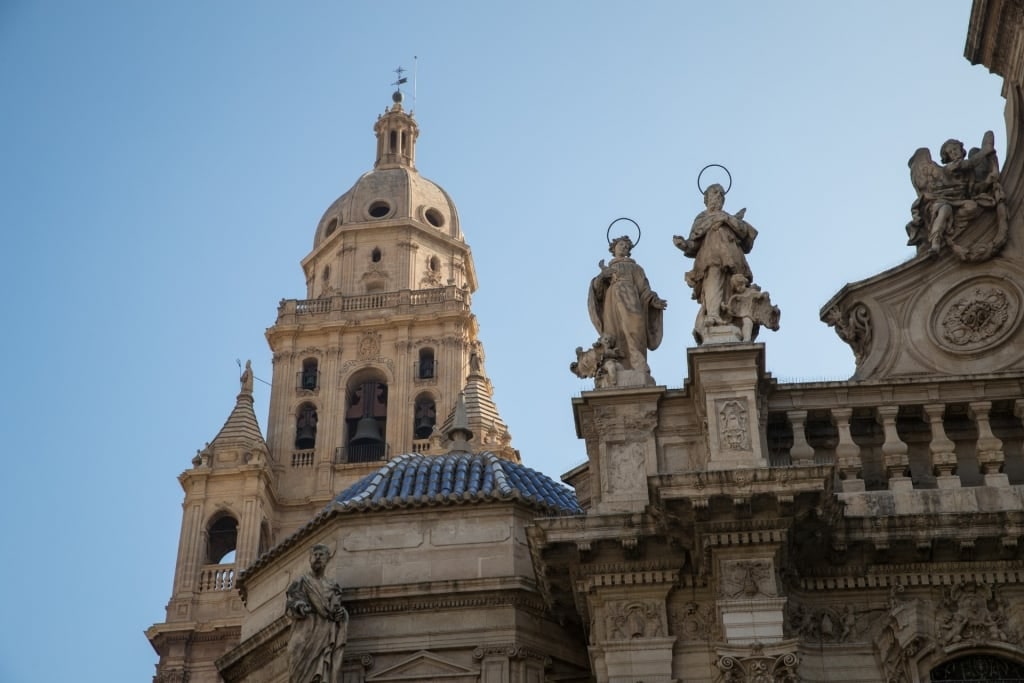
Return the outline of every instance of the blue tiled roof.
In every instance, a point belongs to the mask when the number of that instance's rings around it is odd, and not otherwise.
[[[433,456],[406,454],[394,458],[374,473],[355,483],[337,496],[327,508],[360,509],[386,507],[401,507],[418,504],[457,503],[478,501],[520,499],[562,514],[582,514],[572,490],[546,476],[522,465],[498,457],[492,453],[486,452],[478,454],[463,453]]]

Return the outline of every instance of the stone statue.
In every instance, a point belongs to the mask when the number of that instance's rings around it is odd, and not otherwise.
[[[928,148],[919,148],[908,162],[912,181],[918,196],[911,207],[912,219],[907,225],[908,245],[916,246],[919,253],[938,254],[945,245],[949,245],[955,256],[964,261],[981,261],[990,258],[1000,251],[1007,239],[1008,227],[1004,195],[999,179],[999,167],[994,148],[994,134],[990,130],[984,134],[981,148],[973,148],[969,155],[965,155],[963,144],[955,139],[946,140],[939,151],[942,165],[934,163]],[[958,239],[972,221],[991,211],[995,213],[996,229],[992,240],[988,242],[977,242],[969,247],[959,244]]]
[[[732,293],[724,308],[727,313],[740,322],[741,328],[741,341],[750,342],[756,339],[760,324],[776,332],[779,328],[780,311],[778,307],[771,304],[770,297],[767,292],[763,292],[759,286],[749,282],[745,275],[737,273],[730,278],[730,288]]]
[[[663,311],[668,305],[650,287],[643,269],[631,258],[632,240],[626,235],[610,241],[609,249],[613,256],[607,266],[603,260],[599,262],[600,273],[591,281],[588,299],[588,308],[592,322],[600,335],[613,339],[618,356],[615,380],[617,386],[645,386],[654,384],[646,358],[648,350],[656,350],[661,343],[663,332]]]
[[[329,548],[321,543],[311,547],[309,560],[311,573],[302,575],[289,586],[286,593],[286,613],[292,620],[291,632],[288,643],[289,683],[342,683],[341,669],[344,646],[347,640],[348,614],[341,601],[341,589],[338,583],[325,575],[326,565],[331,556]]]
[[[251,394],[253,390],[253,375],[251,367],[251,360],[246,360],[245,367],[240,377],[241,389],[241,393]]]
[[[585,350],[581,347],[577,347],[576,352],[577,360],[570,364],[570,370],[580,378],[595,378],[595,388],[616,387],[618,383],[618,371],[621,366],[619,361],[622,356],[618,350],[614,336],[603,333],[590,349]]]
[[[693,298],[701,304],[694,327],[694,336],[698,344],[726,341],[752,341],[756,334],[756,325],[764,324],[771,329],[777,329],[778,309],[771,306],[768,296],[757,287],[746,288],[752,280],[752,274],[745,257],[751,250],[758,233],[744,218],[746,208],[732,215],[724,211],[725,189],[715,182],[704,191],[705,210],[696,216],[688,239],[678,235],[673,237],[673,244],[687,256],[695,259],[693,269],[686,274],[686,281],[693,289]],[[735,289],[741,280],[733,276],[742,276],[743,290]]]

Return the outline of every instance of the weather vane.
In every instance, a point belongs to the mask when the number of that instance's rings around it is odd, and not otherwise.
[[[407,71],[401,65],[394,70],[397,76],[397,80],[391,84],[396,87],[400,92],[400,85],[407,83],[408,79],[402,75]]]

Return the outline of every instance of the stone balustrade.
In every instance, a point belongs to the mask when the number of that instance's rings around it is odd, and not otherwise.
[[[990,377],[964,382],[907,380],[905,385],[869,383],[824,383],[780,385],[768,398],[767,439],[772,466],[834,464],[838,491],[942,489],[976,486],[1002,487],[1024,483],[1024,395],[1021,378]]]
[[[235,571],[235,565],[233,564],[221,564],[205,565],[201,568],[198,585],[198,591],[203,592],[229,591],[234,589]]]
[[[301,317],[314,316],[325,316],[331,319],[341,319],[345,314],[391,308],[403,309],[436,304],[451,304],[454,310],[468,310],[470,299],[469,291],[453,285],[444,287],[422,290],[401,290],[385,292],[377,292],[351,296],[337,295],[315,299],[298,300],[286,299],[279,303],[277,323],[297,323]]]
[[[312,467],[315,461],[315,450],[308,450],[304,451],[292,452],[291,463],[291,467],[298,468]]]

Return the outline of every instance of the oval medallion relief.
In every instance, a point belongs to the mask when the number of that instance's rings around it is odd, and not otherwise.
[[[1020,294],[1017,289],[994,278],[982,277],[965,282],[942,298],[935,308],[930,332],[935,342],[945,350],[960,354],[972,353],[996,346],[1005,340],[1019,324],[1020,306]]]

